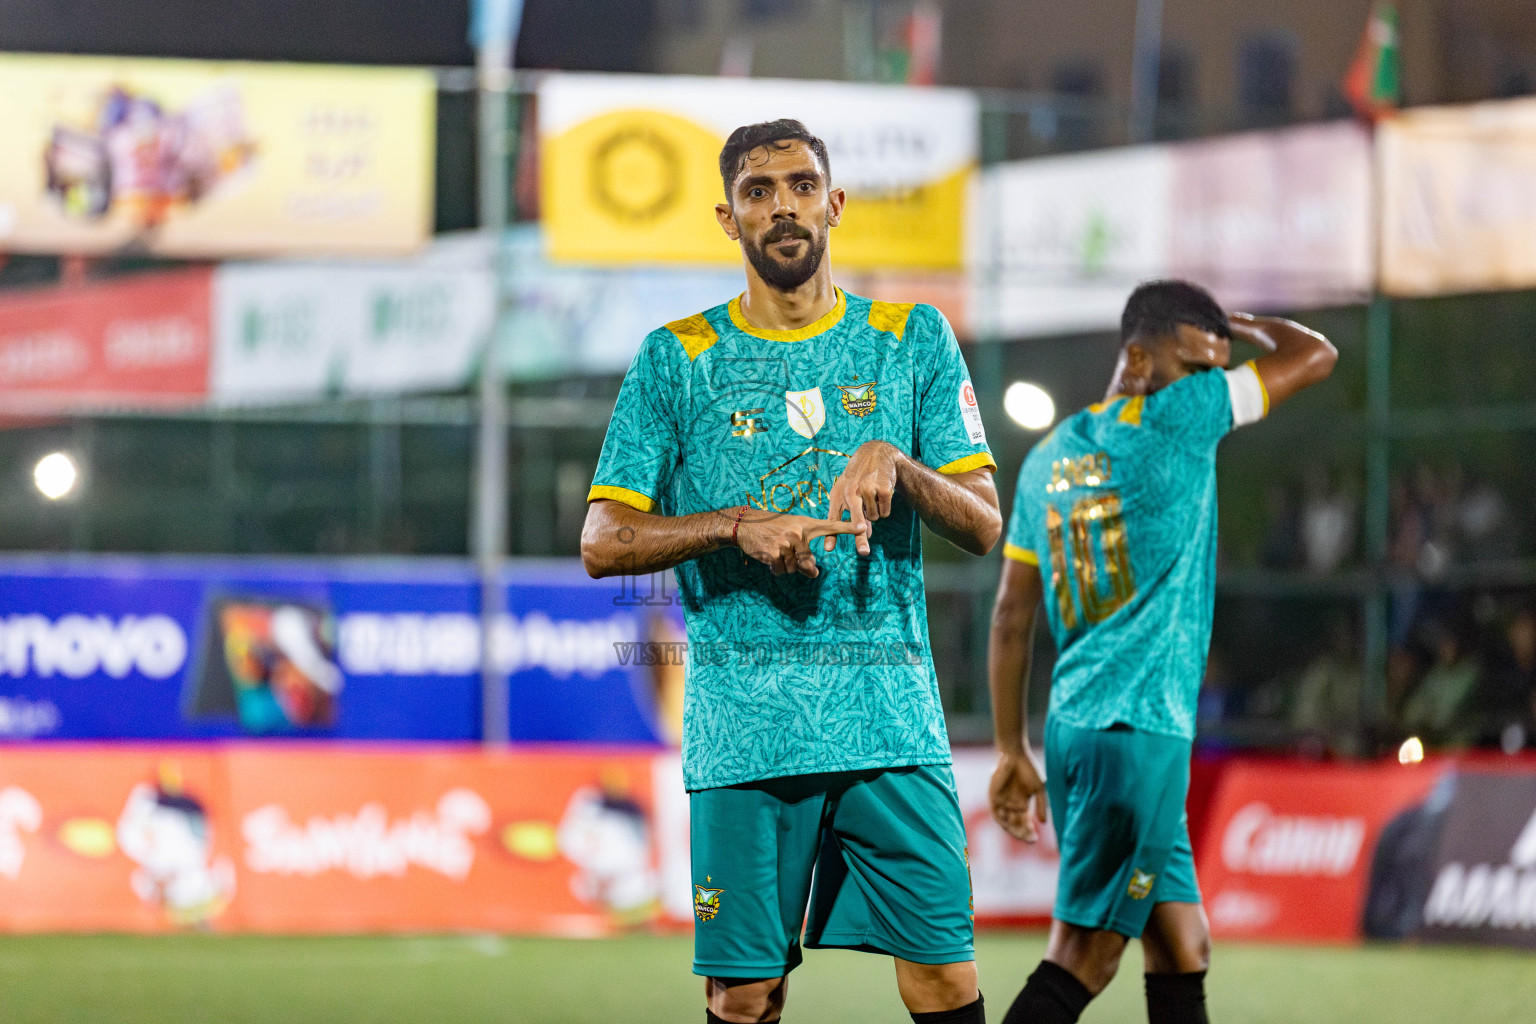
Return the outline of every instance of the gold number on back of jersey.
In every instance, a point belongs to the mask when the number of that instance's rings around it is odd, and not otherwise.
[[[1120,496],[1112,491],[1077,500],[1065,521],[1054,506],[1047,507],[1047,526],[1050,546],[1051,582],[1064,627],[1071,630],[1077,623],[1077,615],[1068,578],[1068,563],[1080,597],[1084,618],[1090,623],[1102,622],[1135,597],[1136,587],[1129,554]],[[1101,585],[1094,545],[1095,532],[1108,579]],[[1066,535],[1071,534],[1070,554]]]

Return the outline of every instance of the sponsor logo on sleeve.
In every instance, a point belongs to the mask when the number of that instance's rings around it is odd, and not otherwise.
[[[960,410],[969,441],[974,444],[985,443],[985,437],[982,419],[973,386],[969,380],[965,380],[960,384],[958,399]]]

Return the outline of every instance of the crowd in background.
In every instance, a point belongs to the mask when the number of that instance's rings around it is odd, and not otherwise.
[[[1447,577],[1453,569],[1495,564],[1519,569],[1523,538],[1509,500],[1492,483],[1451,468],[1421,464],[1392,482],[1387,562],[1392,585],[1387,605],[1385,702],[1366,700],[1365,642],[1359,606],[1337,605],[1319,624],[1315,653],[1300,665],[1267,677],[1237,663],[1241,652],[1213,650],[1201,703],[1202,731],[1216,743],[1274,746],[1317,756],[1363,754],[1417,736],[1428,749],[1491,748],[1514,752],[1536,744],[1536,587],[1509,584],[1493,587]],[[1316,468],[1294,486],[1269,489],[1267,527],[1259,557],[1264,568],[1329,577],[1363,568],[1361,489],[1359,479]]]

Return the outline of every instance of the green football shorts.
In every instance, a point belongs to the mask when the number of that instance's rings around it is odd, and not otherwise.
[[[1061,853],[1054,918],[1069,924],[1140,938],[1155,904],[1165,902],[1201,902],[1184,808],[1189,784],[1191,742],[1121,726],[1105,730],[1079,729],[1051,718],[1047,720],[1045,746],[1047,793]]]
[[[786,974],[801,962],[801,929],[809,948],[849,948],[892,955],[926,965],[974,960],[972,904],[964,827],[950,767],[937,765],[791,776],[690,793],[695,923],[694,974],[724,978],[769,978]]]

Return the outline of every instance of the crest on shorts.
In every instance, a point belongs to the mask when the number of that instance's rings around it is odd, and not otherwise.
[[[706,888],[695,884],[694,911],[701,922],[711,921],[720,910],[720,895],[725,890]]]
[[[1149,873],[1133,868],[1132,875],[1127,891],[1128,895],[1135,900],[1140,900],[1145,898],[1150,894],[1156,877],[1155,873]]]
[[[825,408],[819,387],[804,391],[786,391],[785,395],[789,427],[797,433],[807,438],[812,438],[825,423]]]
[[[875,389],[877,382],[872,381],[864,384],[837,385],[842,394],[841,403],[844,409],[850,414],[861,418],[868,415],[875,410],[877,402]]]

